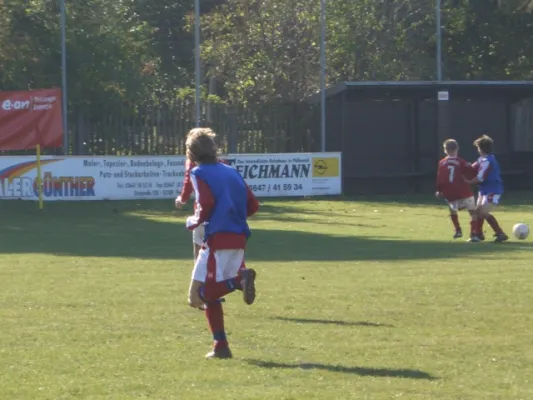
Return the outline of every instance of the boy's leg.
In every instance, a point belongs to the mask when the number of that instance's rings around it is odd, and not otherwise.
[[[209,269],[217,269],[217,282],[210,281],[200,288],[200,296],[207,302],[214,301],[236,290],[242,290],[244,302],[250,305],[255,301],[255,280],[256,274],[254,270],[243,268],[244,264],[244,250],[240,249],[233,250],[220,250],[210,254],[208,261]]]
[[[479,233],[479,236],[481,240],[485,240],[485,236],[483,231],[483,227],[485,219],[485,217],[481,215],[479,215],[477,221],[477,229]]]
[[[232,354],[229,347],[225,332],[223,308],[222,303],[218,301],[206,303],[205,313],[211,333],[212,333],[214,342],[213,346],[213,350],[206,355],[206,358],[232,358]]]
[[[476,234],[471,236],[468,242],[474,243],[483,241],[484,239],[482,232],[479,226],[479,222],[482,217],[481,211],[482,203],[482,197],[480,194],[475,204],[474,210],[472,212],[473,215],[471,223],[472,225],[472,230],[476,232]]]
[[[479,211],[477,214],[477,219],[478,223],[477,230],[480,241],[484,241],[485,237],[483,229],[485,218]],[[483,196],[480,192],[478,195],[477,203],[477,207],[478,211],[480,210],[482,206]]]
[[[490,212],[499,204],[500,195],[484,195],[481,202],[480,215],[484,218],[494,231],[496,237],[495,242],[503,242],[508,240],[508,236],[504,233],[497,220]]]
[[[195,263],[197,259],[202,246],[195,243],[193,243],[193,251],[194,261]]]
[[[206,300],[203,295],[203,291],[205,287],[210,287],[215,284],[218,277],[222,276],[221,271],[217,269],[213,253],[210,249],[204,246],[200,251],[194,267],[189,295],[189,304],[196,306],[201,303],[203,307],[214,342],[214,347],[212,351],[205,356],[208,358],[232,358],[226,337],[222,304],[219,298],[214,299],[211,301]],[[199,300],[190,300],[195,298]]]
[[[251,304],[255,298],[255,288],[254,283],[255,275],[255,271],[251,270],[242,270],[244,263],[244,250],[221,250],[209,253],[207,264],[208,276],[216,278],[214,279],[208,279],[205,284],[199,290],[200,297],[206,301],[206,307],[205,312],[214,340],[214,347],[212,351],[206,355],[206,358],[232,358],[225,332],[222,303],[219,300],[221,297],[238,289],[244,289],[244,293],[249,293],[249,287],[253,285],[253,299],[247,304]],[[251,274],[253,274],[253,279],[250,281]],[[247,298],[245,294],[245,302]]]
[[[195,261],[189,289],[188,302],[191,307],[204,309],[205,304],[205,300],[200,297],[200,290],[208,279],[212,279],[212,272],[208,270],[209,248],[202,248],[199,252],[198,256]]]
[[[255,269],[250,269],[246,268],[244,256],[242,262],[238,270],[238,274],[241,279],[241,289],[243,293],[243,299],[246,304],[251,305],[255,301],[256,291],[255,285],[256,273]]]
[[[240,282],[239,288],[243,293],[243,299],[246,304],[251,305],[255,301],[256,291],[255,286],[256,272],[255,270],[246,268],[245,263],[245,254],[244,250],[235,250],[233,255],[231,256],[231,260],[227,265],[224,275],[225,278],[230,279],[235,276]]]
[[[470,238],[479,237],[478,225],[476,209],[476,203],[474,198],[473,196],[464,200],[464,208],[466,208],[471,218],[470,225]]]
[[[201,225],[194,229],[192,234],[193,238],[194,258],[194,259],[195,264],[204,241],[204,237],[205,229],[203,225]]]
[[[200,296],[207,302],[213,302],[230,293],[241,288],[240,278],[236,275],[230,278],[226,278],[226,271],[231,260],[231,258],[235,250],[220,250],[216,251],[210,251],[208,258],[208,270],[217,272],[213,272],[215,279],[207,281],[200,289]]]
[[[455,233],[453,237],[454,238],[458,238],[462,237],[462,230],[459,222],[458,215],[458,202],[450,202],[449,205],[450,214],[450,218],[454,227]]]

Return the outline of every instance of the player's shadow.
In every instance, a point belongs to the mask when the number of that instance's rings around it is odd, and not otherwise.
[[[332,320],[316,319],[298,318],[284,317],[279,316],[275,317],[271,317],[271,319],[281,321],[289,322],[293,322],[299,324],[320,324],[325,325],[348,326],[373,327],[388,327],[392,328],[394,325],[364,321],[354,321]]]
[[[319,370],[349,374],[353,374],[365,377],[401,378],[414,379],[435,380],[439,379],[424,371],[409,369],[368,368],[366,367],[351,367],[339,365],[335,365],[316,363],[294,363],[294,364],[247,359],[246,362],[253,366],[269,369],[291,369],[314,370]]]

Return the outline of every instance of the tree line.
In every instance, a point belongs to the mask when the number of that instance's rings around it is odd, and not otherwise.
[[[76,2],[67,0],[67,31],[69,100],[73,104],[100,102],[158,100],[192,96],[194,83],[193,0],[124,0],[120,1],[90,0]],[[201,0],[202,19],[202,67],[205,89],[225,102],[244,103],[297,100],[317,91],[319,84],[319,27],[320,0]],[[435,78],[436,37],[434,0],[336,0],[327,2],[327,80],[329,84],[339,81],[384,80],[431,80]],[[527,0],[442,0],[444,78],[450,80],[529,80],[533,74],[533,17]],[[0,4],[0,90],[16,90],[60,85],[60,39],[58,0],[2,0]]]
[[[67,0],[67,57],[69,110],[90,110],[73,122],[79,126],[78,143],[79,148],[92,137],[102,149],[83,150],[97,152],[130,152],[181,151],[183,131],[194,121],[194,0],[91,0],[77,1]],[[212,112],[223,131],[240,130],[240,145],[254,136],[260,142],[247,145],[248,151],[302,149],[309,144],[310,130],[316,123],[309,111],[278,107],[299,102],[320,89],[320,0],[201,0],[201,21],[202,97],[210,103],[224,107]],[[327,0],[326,52],[328,85],[341,81],[430,80],[436,79],[436,33],[435,0]],[[533,80],[533,0],[442,0],[443,76],[445,80]],[[34,88],[59,87],[61,83],[61,54],[59,0],[0,0],[0,90],[22,90]],[[227,117],[235,107],[246,108],[246,115],[233,113],[233,119]],[[275,108],[265,112],[264,104],[273,104]],[[106,124],[109,113],[114,113],[114,121]],[[176,120],[184,121],[176,134]],[[163,130],[169,139],[160,139]],[[295,142],[294,131],[301,135]],[[179,101],[180,107],[169,107]]]

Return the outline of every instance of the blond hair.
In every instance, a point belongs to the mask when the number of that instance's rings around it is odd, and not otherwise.
[[[448,156],[451,153],[458,151],[459,147],[458,143],[456,140],[452,139],[446,139],[448,140],[444,141],[443,146],[445,152]]]
[[[216,133],[209,128],[194,128],[188,133],[186,141],[186,153],[188,158],[195,163],[211,163],[216,162],[218,153],[215,141]]]

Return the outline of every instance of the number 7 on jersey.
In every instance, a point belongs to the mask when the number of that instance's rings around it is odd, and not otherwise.
[[[448,164],[449,176],[449,182],[452,183],[454,182],[455,166],[449,165]]]

